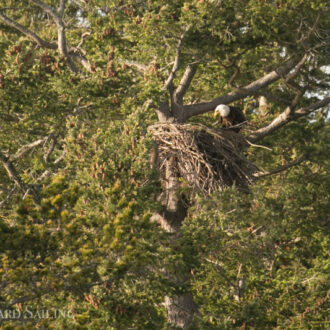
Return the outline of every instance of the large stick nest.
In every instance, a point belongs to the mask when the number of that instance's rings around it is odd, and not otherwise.
[[[169,169],[178,177],[182,178],[195,190],[201,191],[205,194],[209,194],[214,191],[220,191],[229,186],[235,185],[238,187],[246,189],[253,181],[253,174],[256,170],[255,166],[245,158],[244,151],[248,145],[246,140],[243,136],[228,129],[211,129],[203,125],[197,124],[157,124],[149,127],[149,129],[153,135],[158,148],[158,159],[160,172],[163,179],[167,179],[165,172]]]

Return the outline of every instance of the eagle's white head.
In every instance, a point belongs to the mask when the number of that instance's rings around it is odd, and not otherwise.
[[[219,115],[222,117],[227,117],[229,115],[230,111],[230,107],[226,105],[222,104],[218,105],[215,109],[214,116],[215,117]]]

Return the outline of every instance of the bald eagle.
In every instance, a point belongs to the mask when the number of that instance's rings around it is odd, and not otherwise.
[[[229,106],[222,104],[220,104],[215,108],[214,115],[215,118],[219,116],[222,127],[229,128],[236,125],[240,124],[246,121],[246,119],[241,109],[240,109],[236,107]],[[232,130],[238,133],[240,131],[241,127],[236,127],[232,128]]]

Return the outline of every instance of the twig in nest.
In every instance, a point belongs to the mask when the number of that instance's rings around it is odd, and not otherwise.
[[[248,144],[245,138],[239,134],[229,130],[215,130],[199,124],[158,124],[150,127],[149,128],[158,146],[158,152],[161,175],[170,166],[177,176],[182,178],[195,190],[201,191],[205,194],[209,194],[215,191],[220,191],[229,186],[235,185],[239,187],[245,188],[253,182],[253,174],[257,168],[249,162],[244,156],[243,151]]]

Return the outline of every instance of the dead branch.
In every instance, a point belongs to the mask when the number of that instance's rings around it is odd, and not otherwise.
[[[301,43],[306,49],[306,45],[305,47],[304,43],[307,39],[308,40],[313,33],[315,34],[316,32],[317,26],[320,20],[321,15],[319,12],[314,23],[312,27],[309,27],[309,30],[307,34],[305,35],[302,34],[301,38],[298,41],[298,43]]]
[[[61,12],[58,14],[54,8],[46,4],[39,0],[30,0],[42,9],[52,17],[57,27],[58,33],[58,47],[60,54],[64,56],[67,62],[69,67],[72,71],[76,73],[80,71],[79,70],[74,63],[71,57],[69,56],[65,32],[65,27],[62,19],[65,3],[67,1],[61,1],[60,8]]]
[[[277,174],[286,170],[292,167],[300,164],[305,161],[306,161],[306,157],[304,156],[300,156],[299,158],[294,161],[277,168],[273,170],[269,171],[263,171],[257,172],[253,174],[254,177],[259,178],[272,175]]]
[[[80,50],[81,51],[82,51],[81,48],[86,38],[87,37],[91,35],[91,32],[89,31],[84,32],[81,36],[81,39],[79,43],[76,47],[76,49]],[[84,55],[86,55],[86,53],[87,52],[83,51]]]
[[[300,117],[305,116],[309,114],[318,109],[322,108],[330,103],[330,96],[327,97],[306,107],[304,107],[294,111],[289,107],[288,107],[268,125],[255,131],[250,134],[247,138],[250,142],[255,142],[272,133],[284,125],[291,121]]]
[[[13,155],[9,157],[9,161],[15,161],[21,158],[28,152],[32,149],[42,144],[47,140],[48,136],[47,137],[34,141],[28,144],[23,146]]]
[[[51,43],[41,38],[36,34],[20,24],[12,20],[6,16],[0,11],[0,20],[2,21],[9,26],[17,30],[29,38],[36,42],[38,46],[45,48],[52,49],[57,49],[57,45],[55,43]]]
[[[4,156],[1,152],[0,155],[0,160],[4,167],[9,177],[16,185],[18,187],[23,191],[27,190],[26,189],[25,185],[21,179],[14,166],[10,160],[9,161],[9,157]]]
[[[172,69],[164,85],[163,89],[165,90],[169,90],[171,94],[173,87],[173,81],[175,77],[176,73],[179,68],[180,64],[181,50],[183,44],[183,40],[186,34],[190,27],[191,26],[188,26],[181,35],[177,44],[176,50],[176,54]]]
[[[237,87],[233,85],[234,80],[235,80],[240,72],[240,71],[239,67],[235,64],[234,65],[234,72],[232,76],[230,78],[228,82],[228,86],[232,89],[236,89]]]
[[[273,94],[267,91],[258,91],[253,94],[253,95],[258,96],[263,96],[270,100],[271,100],[277,103],[283,104],[289,106],[291,105],[291,102],[288,100]]]
[[[226,69],[234,68],[234,72],[232,76],[230,78],[227,84],[232,89],[236,89],[237,87],[233,85],[234,80],[235,80],[240,72],[240,69],[238,65],[237,64],[237,60],[240,60],[238,59],[250,49],[246,48],[241,52],[236,55],[232,60],[229,65],[226,65],[222,63],[220,63],[221,66]]]
[[[44,157],[43,156],[45,162],[48,163],[50,159],[50,157],[54,150],[56,146],[57,140],[57,135],[51,135],[49,138],[50,141],[50,145],[47,151],[45,152]]]
[[[176,102],[177,103],[182,105],[184,96],[192,81],[197,70],[197,64],[193,64],[195,65],[188,65],[177,88],[174,93],[174,98]]]
[[[284,81],[287,82],[288,82],[296,77],[305,63],[309,58],[310,55],[306,52],[302,58],[297,64],[294,68],[286,77]]]
[[[139,72],[143,73],[147,72],[146,71],[149,67],[150,66],[146,65],[145,64],[130,60],[121,60],[120,62],[130,67],[135,67]]]
[[[78,52],[78,50],[83,53],[79,48],[74,49],[70,49],[67,43],[65,32],[65,26],[63,22],[63,17],[65,6],[66,0],[61,0],[58,13],[56,9],[50,6],[39,0],[30,0],[35,4],[47,13],[52,17],[56,25],[58,33],[58,38],[57,43],[49,42],[43,39],[36,34],[20,24],[14,21],[5,15],[0,10],[0,20],[9,26],[17,30],[29,38],[36,42],[39,47],[50,49],[58,49],[60,53],[66,60],[70,70],[76,73],[80,72],[75,63],[76,62],[83,66],[87,71],[92,73],[93,71],[89,62],[85,57]],[[83,41],[83,35],[82,38]]]
[[[37,178],[37,182],[42,182],[45,178],[49,177],[52,173],[52,171],[48,169],[44,171],[40,176],[40,177]],[[61,155],[53,162],[53,165],[57,165],[58,164],[63,160],[65,156],[65,152],[63,151]]]
[[[184,119],[186,120],[191,117],[197,115],[205,113],[213,110],[217,105],[222,103],[227,104],[247,96],[252,95],[256,92],[262,88],[266,87],[278,80],[282,78],[292,70],[297,64],[296,59],[290,59],[285,63],[278,68],[264,76],[247,85],[222,96],[216,98],[211,101],[196,104],[192,104],[184,106]]]
[[[17,188],[17,186],[15,185],[5,198],[5,199],[0,202],[0,208],[9,200],[16,190]]]
[[[60,3],[58,10],[59,16],[61,18],[63,18],[64,11],[66,2],[66,0],[61,0]]]
[[[83,56],[77,53],[78,52],[73,52],[69,51],[69,56],[74,59],[74,60],[82,65],[88,72],[93,73],[94,71],[89,61]]]

